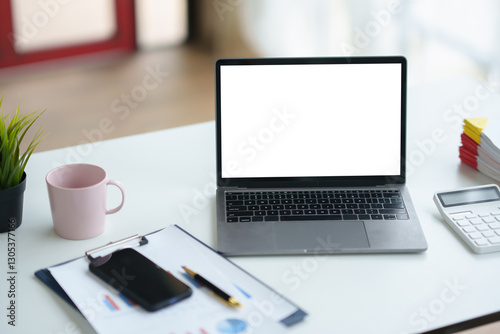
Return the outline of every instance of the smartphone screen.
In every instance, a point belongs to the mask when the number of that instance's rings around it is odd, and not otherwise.
[[[90,263],[89,270],[103,280],[148,311],[154,311],[170,305],[188,297],[192,294],[191,288],[135,250],[130,248],[126,248],[112,253],[106,256],[97,258]]]

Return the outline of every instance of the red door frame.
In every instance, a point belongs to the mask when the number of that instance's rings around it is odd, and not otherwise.
[[[13,38],[13,25],[11,1],[17,0],[0,0],[0,12],[3,16],[0,20],[0,68],[20,65],[72,56],[113,50],[118,51],[131,52],[136,49],[135,20],[134,0],[115,0],[116,22],[117,32],[113,37],[105,41],[51,49],[19,54],[15,52]]]

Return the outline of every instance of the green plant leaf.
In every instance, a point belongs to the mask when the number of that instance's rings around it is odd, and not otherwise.
[[[21,153],[21,144],[26,136],[28,131],[38,119],[45,111],[40,112],[36,111],[22,115],[20,113],[20,107],[21,99],[14,114],[9,121],[9,117],[4,115],[1,110],[2,101],[5,93],[3,93],[0,102],[0,189],[5,189],[16,185],[20,183],[28,161],[38,145],[47,135],[42,136],[44,131],[42,126],[39,128],[29,143],[25,151]]]

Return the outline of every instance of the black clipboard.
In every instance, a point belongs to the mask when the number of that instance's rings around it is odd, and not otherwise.
[[[73,261],[80,259],[85,256],[90,260],[94,259],[91,254],[113,247],[123,244],[135,239],[138,239],[138,244],[132,245],[133,246],[127,245],[127,247],[138,247],[148,243],[147,236],[163,230],[163,229],[142,236],[135,235],[115,242],[111,242],[107,244],[85,252],[84,256],[74,259],[46,268],[41,269],[35,272],[35,277],[37,278],[71,306],[80,312],[80,311],[71,299],[50,272],[49,268],[54,267],[61,266]],[[204,246],[210,251],[213,252],[227,261],[247,275],[278,295],[289,303],[297,308],[297,311],[280,321],[283,325],[288,327],[300,322],[307,316],[306,312],[277,292],[234,263],[225,256],[204,243],[177,225],[172,225],[174,226]]]

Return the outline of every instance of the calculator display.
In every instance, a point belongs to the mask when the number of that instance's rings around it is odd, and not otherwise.
[[[438,196],[444,208],[445,207],[449,207],[468,204],[481,203],[500,200],[500,194],[495,186],[491,187],[479,188],[474,189],[454,191],[450,192],[442,193],[438,194]]]

